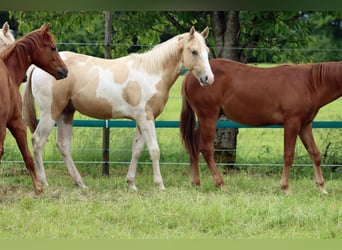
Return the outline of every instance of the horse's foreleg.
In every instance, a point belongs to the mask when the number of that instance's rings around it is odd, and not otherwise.
[[[159,161],[160,159],[160,151],[158,143],[155,128],[155,124],[154,120],[139,120],[141,121],[137,121],[139,129],[143,136],[145,141],[146,141],[152,161],[153,167],[154,181],[155,185],[159,187],[160,191],[165,189],[160,171]]]
[[[54,126],[55,122],[50,116],[42,115],[37,127],[35,131],[32,136],[32,141],[34,154],[34,158],[37,176],[39,180],[43,185],[48,186],[43,160],[42,155],[43,150],[47,139],[50,133]]]
[[[35,171],[34,162],[28,147],[27,138],[26,128],[22,121],[20,116],[16,121],[14,121],[10,122],[7,126],[10,131],[16,140],[18,146],[23,157],[24,162],[27,169],[28,170],[34,185],[35,193],[38,194],[42,193],[43,190],[40,182],[39,182]]]
[[[59,150],[63,158],[64,162],[66,165],[70,175],[72,178],[75,184],[76,185],[82,188],[86,188],[78,171],[75,165],[70,152],[70,148],[72,136],[72,126],[73,114],[75,113],[70,113],[66,114],[63,114],[59,120],[58,121],[58,132],[57,147]]]
[[[280,183],[281,187],[282,190],[288,195],[290,194],[289,181],[289,175],[292,164],[294,160],[295,145],[296,143],[297,136],[299,132],[299,123],[296,121],[291,120],[284,124],[284,164]]]
[[[322,193],[327,194],[327,192],[325,188],[324,179],[322,174],[321,165],[321,158],[320,153],[314,140],[314,138],[312,132],[312,128],[311,124],[309,124],[304,127],[301,130],[299,134],[302,141],[312,160],[314,165],[314,169],[316,185],[318,186]]]
[[[212,176],[213,176],[214,182],[216,187],[221,187],[222,189],[226,189],[225,184],[223,179],[218,169],[214,159],[214,141],[215,135],[216,119],[212,119],[200,120],[199,118],[199,122],[201,127],[198,137],[199,135],[199,145],[200,151],[202,154],[207,164]]]
[[[144,145],[145,142],[140,130],[138,126],[137,126],[132,148],[132,156],[130,164],[126,178],[126,183],[129,189],[133,190],[131,191],[136,191],[137,189],[135,183],[136,172],[138,160],[142,152]]]

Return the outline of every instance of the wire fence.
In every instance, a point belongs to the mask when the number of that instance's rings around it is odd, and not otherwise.
[[[249,128],[242,126],[239,130],[236,163],[216,163],[220,167],[231,166],[252,167],[281,167],[283,163],[283,130],[278,127],[265,128],[261,129],[257,128]],[[75,126],[72,144],[72,155],[76,165],[94,166],[98,167],[103,165],[102,154],[103,150],[102,143],[102,128],[92,126],[90,127]],[[172,166],[176,165],[185,166],[189,166],[189,158],[182,145],[177,124],[170,127],[166,126],[157,128],[157,135],[161,153],[160,165]],[[322,166],[334,168],[342,166],[342,160],[340,152],[342,147],[342,141],[340,144],[341,133],[333,129],[327,122],[324,130],[322,127],[314,129],[315,138],[318,142],[318,146],[322,154]],[[110,158],[109,162],[110,167],[125,166],[129,165],[132,151],[131,151],[135,130],[133,125],[129,127],[111,128],[110,133]],[[24,164],[22,158],[14,140],[11,135],[7,135],[5,143],[5,153],[0,164],[9,168],[24,168]],[[56,147],[56,129],[54,129],[49,137],[49,139],[44,149],[43,159],[47,166],[61,166],[65,164]],[[296,148],[294,166],[311,167],[312,163],[304,147],[298,142]],[[175,94],[170,94],[169,100],[163,112],[168,112],[167,108],[170,103],[176,103],[180,107],[181,100],[179,88]],[[151,160],[147,149],[145,148],[139,161],[139,165],[143,166],[151,165]],[[93,43],[76,43],[60,43],[57,45],[98,46],[103,46],[106,44],[97,42]],[[288,50],[335,51],[339,53],[342,49],[300,49],[280,48],[279,51]],[[225,48],[228,49],[247,49],[270,50],[270,48]],[[335,122],[342,121],[342,116],[335,116],[331,118]],[[112,44],[112,46],[124,46],[129,47],[133,45],[129,44]],[[152,45],[135,45],[151,49]],[[200,163],[201,167],[206,165],[202,158]],[[178,112],[176,116],[172,117],[174,123],[178,117]],[[29,142],[31,138],[29,133]]]

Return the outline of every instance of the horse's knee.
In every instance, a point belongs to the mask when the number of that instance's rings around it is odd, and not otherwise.
[[[58,142],[57,141],[56,146],[59,150],[62,156],[65,157],[69,154],[69,150],[67,146],[62,142]]]
[[[287,166],[291,166],[294,160],[294,153],[286,153],[284,156],[284,165]]]
[[[321,164],[321,156],[319,151],[318,150],[314,150],[310,153],[312,154],[312,158],[314,162],[315,166],[320,166]]]
[[[42,151],[43,146],[41,140],[39,140],[39,138],[37,136],[33,135],[31,139],[32,144],[33,146],[33,150],[34,152],[38,152]]]
[[[159,160],[160,158],[160,152],[159,148],[153,148],[155,149],[151,149],[150,152],[150,153],[152,160]]]

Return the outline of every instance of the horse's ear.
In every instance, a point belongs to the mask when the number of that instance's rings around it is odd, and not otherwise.
[[[188,39],[192,39],[194,37],[195,29],[193,25],[190,30],[189,35],[190,38]]]
[[[48,32],[50,27],[50,26],[49,22],[48,24],[43,24],[40,29],[45,32]]]
[[[3,33],[6,37],[8,30],[9,32],[9,26],[7,21],[3,24],[2,28],[3,32]]]
[[[207,26],[201,33],[201,34],[204,38],[205,40],[208,36],[209,32],[209,28]]]

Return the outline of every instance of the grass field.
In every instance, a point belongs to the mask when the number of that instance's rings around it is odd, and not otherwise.
[[[286,196],[280,191],[279,184],[281,167],[272,165],[282,163],[282,129],[241,129],[238,138],[238,163],[252,163],[224,177],[228,189],[224,191],[215,188],[211,177],[205,165],[201,165],[202,187],[192,187],[189,182],[188,158],[181,145],[178,129],[157,129],[158,139],[161,151],[161,172],[167,189],[163,193],[153,186],[151,164],[147,151],[143,154],[138,169],[137,182],[138,192],[129,192],[125,186],[125,177],[131,153],[130,149],[134,133],[134,129],[111,129],[111,163],[109,178],[101,176],[101,129],[88,129],[74,128],[73,155],[86,185],[88,189],[82,190],[74,186],[58,153],[55,149],[55,133],[51,135],[44,154],[49,185],[39,197],[34,195],[31,179],[27,174],[21,161],[21,157],[11,136],[7,135],[5,153],[0,171],[0,239],[342,239],[342,186],[340,169],[332,173],[329,167],[324,168],[324,175],[329,196],[320,194],[313,181],[313,172],[311,167],[292,167],[290,181],[292,195]],[[314,129],[319,148],[324,149],[328,143],[332,143],[328,156],[338,160],[338,141],[341,137],[337,130]],[[170,99],[159,120],[178,120],[181,102],[179,97],[181,83],[177,81],[170,94]],[[341,104],[339,100],[321,110],[316,120],[341,120],[340,111]],[[296,153],[296,163],[311,163],[299,144]]]

